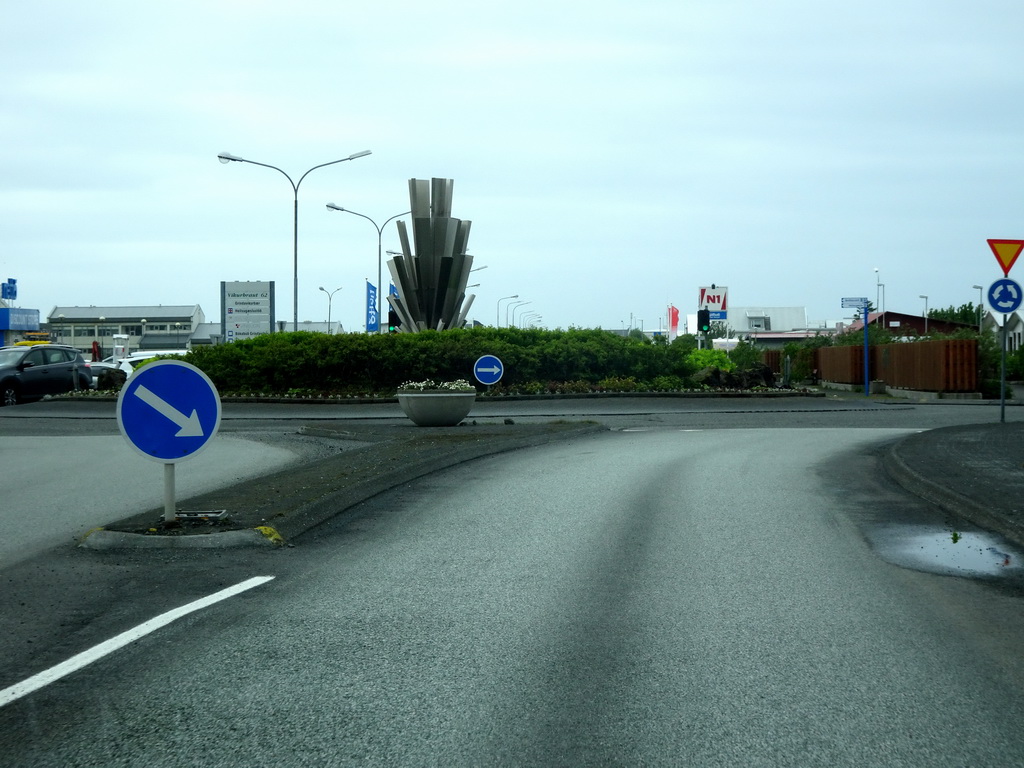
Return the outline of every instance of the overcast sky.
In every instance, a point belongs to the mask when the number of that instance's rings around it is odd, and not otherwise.
[[[158,4],[126,0],[2,2],[0,63],[0,280],[18,279],[18,305],[48,313],[54,305],[200,304],[209,320],[219,320],[221,280],[276,280],[278,319],[292,320],[292,189],[281,173],[254,165],[217,162],[219,151],[280,167],[296,180],[311,167],[369,148],[373,155],[312,171],[299,187],[299,320],[326,320],[327,290],[336,290],[331,317],[361,331],[366,278],[377,282],[377,231],[368,221],[324,208],[329,201],[382,221],[408,209],[408,179],[454,178],[453,216],[473,221],[469,249],[481,267],[471,319],[504,325],[509,296],[519,294],[516,319],[535,311],[543,327],[661,327],[668,303],[692,314],[701,285],[728,286],[730,306],[805,306],[812,327],[844,318],[843,296],[881,297],[886,310],[913,313],[933,308],[979,301],[976,288],[1003,276],[985,238],[1024,238],[1021,200],[1024,175],[1024,4],[1017,0],[872,0],[843,4],[809,0],[655,0],[511,3],[180,0]],[[398,249],[395,223],[384,229],[383,249]]]

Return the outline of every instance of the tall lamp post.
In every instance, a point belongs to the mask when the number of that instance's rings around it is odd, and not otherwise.
[[[515,311],[523,306],[534,303],[531,301],[521,301],[519,302],[515,302],[515,304],[509,306],[512,306],[512,325],[515,326]]]
[[[928,333],[928,296],[924,295],[919,295],[919,299],[920,298],[924,299],[924,334],[927,335]]]
[[[876,303],[875,301],[876,310],[880,315],[880,324],[884,326],[884,290],[885,286],[880,281],[879,268],[875,267],[874,271],[876,275]],[[865,317],[863,322],[867,323],[867,317]]]
[[[328,308],[327,325],[328,333],[332,333],[331,328],[331,307],[333,295],[342,289],[340,286],[333,291],[327,291],[323,286],[319,286],[319,290],[327,294],[328,298]]]
[[[977,313],[978,321],[978,328],[979,336],[982,332],[983,314],[983,300],[982,295],[983,287],[979,285],[972,285],[973,288],[978,290],[979,294],[979,300]]]
[[[497,302],[496,327],[501,328],[500,319],[500,306],[501,302],[506,300],[518,298],[518,294],[510,296],[500,298]]]
[[[409,214],[412,211],[408,211],[392,216],[384,221],[382,225],[378,226],[374,220],[368,216],[356,212],[336,205],[330,202],[326,206],[328,210],[343,212],[358,216],[370,222],[378,232],[378,265],[376,305],[376,309],[378,322],[378,333],[384,333],[384,327],[380,320],[382,304],[381,301],[381,288],[382,272],[381,249],[382,233],[384,228],[389,222],[393,220]]]
[[[517,306],[521,304],[525,304],[530,302],[524,301],[518,301],[514,302],[510,302],[506,307],[506,316],[505,327],[510,327],[509,318],[509,314],[512,309]]]
[[[293,321],[293,330],[298,331],[298,201],[298,193],[299,187],[306,176],[314,170],[323,167],[351,160],[372,154],[370,150],[363,150],[344,158],[315,166],[307,170],[296,182],[282,169],[272,165],[249,160],[224,152],[217,155],[220,162],[226,164],[230,162],[242,162],[269,168],[280,172],[289,182],[293,189],[294,210],[293,221],[293,308],[294,312]]]

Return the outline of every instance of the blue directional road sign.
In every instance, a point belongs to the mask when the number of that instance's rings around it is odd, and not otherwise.
[[[195,366],[177,360],[160,360],[140,367],[123,386],[117,402],[117,418],[119,429],[131,446],[146,457],[165,463],[173,463],[189,458],[206,446],[219,428],[221,409],[219,394],[210,379]]]
[[[473,370],[475,378],[482,384],[487,385],[492,385],[498,382],[501,378],[503,374],[503,365],[499,358],[492,355],[483,355],[475,362]]]
[[[993,283],[988,292],[989,305],[997,312],[1008,313],[1015,312],[1022,304],[1022,289],[1020,284],[1010,278],[1002,278]]]

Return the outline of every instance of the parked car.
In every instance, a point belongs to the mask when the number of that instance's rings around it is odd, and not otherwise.
[[[9,406],[51,395],[91,388],[92,375],[88,365],[79,352],[71,346],[48,344],[39,344],[31,346],[13,346],[0,348],[0,406]]]

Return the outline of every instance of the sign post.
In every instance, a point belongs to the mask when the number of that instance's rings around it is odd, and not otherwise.
[[[996,281],[990,288],[988,294],[989,303],[992,308],[1003,315],[1001,347],[1000,411],[1000,421],[1005,422],[1006,355],[1008,315],[1016,311],[1021,306],[1022,290],[1018,283],[1008,278],[1009,272],[1024,248],[1024,240],[988,239],[987,243],[995,256],[1004,274],[1004,278]]]
[[[728,290],[726,286],[717,286],[714,283],[710,286],[699,288],[698,309],[707,309],[709,312],[709,319],[715,321],[726,321],[728,318],[727,303],[728,295]]]
[[[205,374],[194,366],[178,360],[159,360],[142,367],[132,375],[122,388],[117,401],[117,419],[119,429],[132,448],[147,458],[164,463],[164,521],[169,522],[176,520],[174,466],[178,462],[191,457],[206,447],[218,430],[221,416],[221,402],[215,386]]]
[[[869,303],[867,297],[844,297],[842,300],[842,308],[856,308],[861,310],[861,314],[863,326],[863,347],[864,391],[865,397],[870,395],[869,347],[868,324],[868,309]]]
[[[1008,316],[1021,306],[1022,298],[1022,286],[1010,278],[1001,278],[991,285],[988,292],[989,305],[996,311],[1002,313],[1001,346],[1000,406],[1000,421],[1005,423],[1005,399],[1007,338]]]

